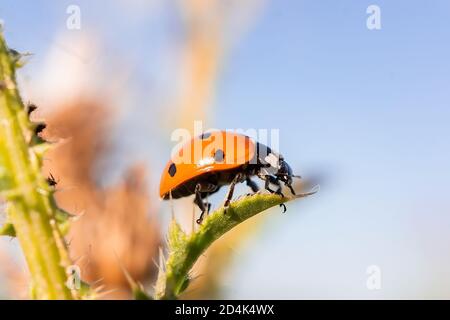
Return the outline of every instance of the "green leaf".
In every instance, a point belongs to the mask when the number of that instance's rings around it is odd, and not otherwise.
[[[284,197],[274,194],[256,194],[247,196],[231,203],[229,207],[225,210],[223,207],[217,210],[206,218],[198,229],[190,235],[186,235],[181,229],[178,223],[172,221],[169,231],[168,240],[169,255],[164,270],[161,265],[155,289],[155,299],[175,299],[189,286],[189,272],[197,260],[214,241],[218,239],[227,232],[244,221],[270,208],[292,200],[309,196],[317,192],[317,189],[313,191],[295,196],[289,197]]]
[[[30,147],[30,143],[36,145],[43,141],[32,132],[44,127],[31,123],[21,97],[16,80],[16,68],[22,64],[22,55],[8,48],[0,28],[0,117],[1,121],[0,130],[0,196],[7,201],[7,220],[13,227],[7,225],[2,227],[3,233],[16,234],[27,264],[32,284],[33,292],[32,297],[39,299],[69,299],[78,298],[77,294],[69,290],[65,285],[67,278],[66,269],[71,263],[65,241],[62,236],[58,226],[57,219],[58,209],[54,201],[52,189],[48,185],[40,170],[42,162],[37,153]]]

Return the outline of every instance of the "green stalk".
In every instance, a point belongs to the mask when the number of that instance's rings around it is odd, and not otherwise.
[[[42,153],[37,151],[43,148],[42,142],[34,133],[35,125],[29,119],[17,87],[15,76],[16,69],[19,64],[17,53],[8,49],[0,29],[0,196],[7,201],[7,217],[9,226],[18,239],[24,254],[31,275],[34,297],[41,299],[70,299],[75,298],[75,294],[66,285],[67,278],[66,269],[70,264],[67,248],[59,229],[55,216],[58,210],[53,198],[53,189],[48,184],[41,172]]]
[[[224,208],[220,208],[206,218],[202,223],[198,230],[189,235],[185,234],[177,222],[173,220],[169,230],[168,241],[168,246],[169,254],[164,267],[162,261],[160,261],[160,269],[155,289],[155,299],[177,299],[180,294],[186,289],[189,284],[189,272],[197,260],[214,241],[239,224],[248,219],[265,210],[294,199],[308,196],[314,194],[314,191],[291,197],[283,197],[273,194],[257,194],[245,197],[230,204],[229,208],[224,213]]]

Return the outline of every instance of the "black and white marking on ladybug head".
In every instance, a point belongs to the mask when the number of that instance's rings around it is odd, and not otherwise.
[[[262,170],[267,175],[276,175],[279,169],[280,165],[280,156],[278,153],[274,152],[268,148],[264,151],[266,152],[259,155],[262,157],[261,162],[265,165]]]
[[[280,165],[279,159],[280,155],[274,152],[270,152],[264,159],[266,163],[270,165],[271,168],[278,170]]]
[[[267,167],[265,169],[266,173],[276,176],[279,180],[284,182],[290,185],[294,176],[291,168],[282,155],[272,151],[271,150],[263,160],[267,163]]]
[[[289,185],[293,184],[292,183],[292,179],[294,176],[291,168],[287,162],[286,162],[282,156],[280,156],[279,159],[279,166],[276,175],[281,181],[283,181]]]

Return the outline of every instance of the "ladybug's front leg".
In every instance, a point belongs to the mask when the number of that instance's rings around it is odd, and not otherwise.
[[[294,195],[295,197],[296,193],[291,184],[286,184],[286,185],[290,190],[292,194],[293,195]]]
[[[259,175],[258,176],[265,181],[265,189],[271,193],[274,193],[284,197],[283,193],[282,192],[282,188],[280,182],[277,178],[270,175],[261,175],[263,174]],[[273,184],[277,186],[277,190],[275,191],[270,188],[270,184]],[[286,207],[284,203],[283,203],[279,206],[283,208],[283,213],[286,212]]]
[[[269,175],[265,175],[263,179],[265,180],[265,189],[271,193],[274,193],[284,197],[283,193],[282,192],[282,188],[280,182],[276,177]],[[272,184],[276,186],[278,188],[275,191],[270,188],[270,184]]]

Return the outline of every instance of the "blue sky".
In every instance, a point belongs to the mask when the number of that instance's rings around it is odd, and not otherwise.
[[[450,1],[308,1],[279,0],[267,2],[264,12],[228,56],[221,75],[214,105],[213,126],[220,128],[277,128],[281,130],[281,151],[296,170],[304,176],[318,175],[324,177],[319,195],[289,205],[286,216],[273,212],[258,236],[254,237],[246,247],[238,249],[237,259],[225,287],[229,298],[448,298],[450,294],[450,233],[450,207],[448,194],[450,177],[450,44]],[[24,71],[32,78],[39,78],[39,68],[54,38],[65,25],[65,9],[68,4],[79,4],[88,27],[101,36],[107,49],[131,62],[141,61],[130,79],[136,102],[148,94],[139,83],[156,82],[156,89],[167,81],[160,71],[170,66],[170,58],[163,56],[178,27],[172,11],[165,5],[154,13],[132,19],[122,6],[103,1],[42,1],[7,0],[0,3],[0,16],[6,23],[6,35],[11,46],[36,54]],[[152,120],[144,118],[150,105],[133,106],[117,130],[127,155],[115,155],[124,163],[127,157],[145,157],[154,167],[163,168],[165,157],[155,158],[147,146],[154,143],[165,151],[169,150],[168,137],[156,136],[147,129]],[[373,264],[380,265],[384,283],[381,290],[371,291],[366,288],[366,267]],[[381,30],[367,30],[366,25],[366,7],[376,3],[381,9]]]

